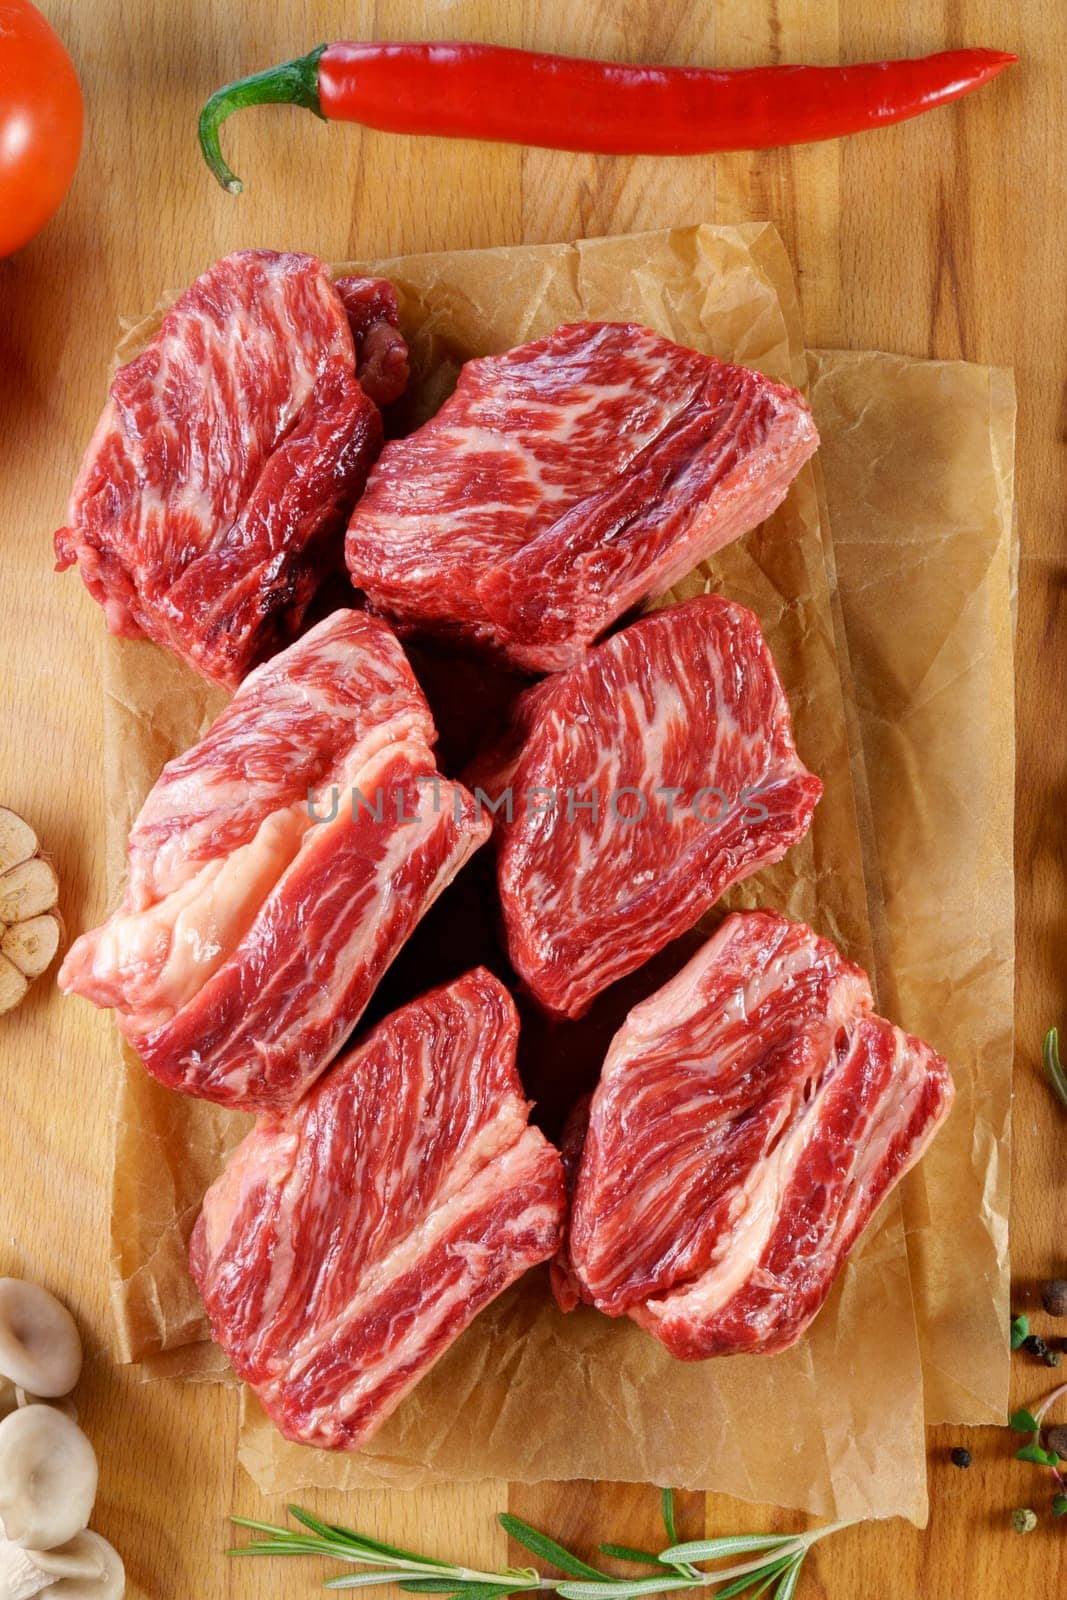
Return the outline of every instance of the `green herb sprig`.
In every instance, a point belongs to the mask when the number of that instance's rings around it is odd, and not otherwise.
[[[792,1535],[736,1535],[686,1542],[678,1541],[672,1490],[663,1490],[661,1507],[668,1546],[657,1553],[623,1545],[601,1544],[603,1554],[647,1569],[643,1576],[615,1577],[589,1564],[544,1533],[508,1512],[498,1516],[505,1532],[543,1562],[559,1570],[561,1577],[546,1576],[533,1567],[487,1572],[390,1545],[342,1526],[324,1523],[296,1505],[287,1508],[299,1531],[234,1516],[234,1523],[262,1536],[228,1552],[231,1556],[319,1556],[368,1569],[327,1578],[322,1586],[332,1591],[396,1584],[407,1594],[449,1596],[453,1600],[497,1600],[528,1591],[554,1592],[565,1600],[637,1600],[641,1596],[696,1589],[710,1590],[718,1600],[744,1595],[751,1599],[792,1600],[805,1558],[814,1544],[850,1523],[838,1523]],[[697,1563],[727,1563],[704,1571]]]
[[[1056,1451],[1046,1449],[1042,1444],[1042,1432],[1045,1417],[1050,1408],[1067,1393],[1067,1383],[1053,1390],[1031,1409],[1019,1409],[1009,1417],[1009,1427],[1016,1433],[1030,1435],[1030,1441],[1016,1451],[1016,1459],[1049,1469],[1054,1489],[1051,1507],[1053,1516],[1059,1517],[1067,1514],[1067,1473],[1063,1470],[1066,1464]]]

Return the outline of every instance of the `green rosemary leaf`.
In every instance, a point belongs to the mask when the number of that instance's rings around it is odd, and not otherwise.
[[[791,1600],[797,1586],[804,1557],[800,1556],[785,1573],[774,1592],[774,1600]]]
[[[633,1600],[637,1597],[693,1587],[693,1579],[686,1575],[666,1576],[643,1579],[606,1579],[600,1582],[565,1582],[556,1586],[556,1593],[565,1600]]]
[[[661,1510],[667,1538],[669,1544],[675,1546],[678,1542],[674,1501],[674,1492],[672,1488],[664,1488],[661,1492]]]
[[[1043,1047],[1043,1058],[1045,1073],[1054,1092],[1062,1105],[1067,1109],[1067,1075],[1060,1061],[1058,1045],[1058,1029],[1050,1028],[1045,1035]]]
[[[433,1593],[467,1597],[471,1600],[491,1600],[495,1597],[512,1594],[524,1586],[514,1583],[466,1582],[458,1573],[450,1580],[424,1580],[398,1581],[395,1572],[393,1578],[401,1590],[410,1593]]]
[[[729,1556],[779,1547],[794,1543],[797,1535],[738,1535],[677,1544],[660,1553],[659,1560],[664,1563],[673,1564],[716,1560]]]
[[[761,1594],[791,1565],[796,1557],[786,1557],[740,1577],[729,1584],[714,1589],[714,1600],[728,1600],[732,1597],[750,1592],[753,1600],[757,1594]],[[758,1583],[758,1589],[751,1588]]]
[[[238,1556],[261,1555],[314,1555],[337,1556],[337,1546],[326,1545],[324,1541],[294,1537],[283,1541],[256,1540],[234,1548],[227,1553]]]
[[[294,1520],[310,1530],[319,1537],[330,1541],[334,1541],[334,1532],[330,1527],[302,1508],[294,1505],[288,1505],[287,1509],[288,1513]]]
[[[1011,1430],[1020,1433],[1030,1433],[1038,1430],[1039,1424],[1037,1420],[1029,1410],[1021,1409],[1012,1414],[1009,1419],[1009,1426]]]
[[[466,1583],[457,1578],[441,1592],[446,1592],[455,1600],[496,1600],[516,1592],[523,1586],[512,1583]],[[409,1590],[409,1585],[405,1581],[398,1586],[403,1590]]]
[[[557,1542],[519,1518],[509,1513],[501,1513],[497,1519],[510,1536],[541,1559],[550,1563],[571,1576],[611,1581],[610,1576],[584,1562]]]
[[[789,1563],[777,1563],[771,1567],[765,1569],[766,1574],[756,1588],[751,1591],[750,1600],[756,1600],[775,1584]],[[793,1557],[793,1561],[799,1570],[802,1558]]]
[[[237,1546],[227,1549],[225,1553],[228,1557],[238,1557],[318,1553],[318,1549],[303,1549],[285,1544],[266,1541],[255,1541],[241,1546]]]
[[[1010,1346],[1013,1351],[1018,1350],[1029,1335],[1029,1318],[1025,1315],[1020,1315],[1013,1319],[1010,1325]]]
[[[231,1515],[229,1520],[236,1525],[253,1530],[285,1537],[291,1536],[291,1531],[278,1526],[235,1515]]]
[[[659,1564],[659,1554],[624,1545],[606,1544],[601,1544],[597,1547],[605,1554],[620,1560],[649,1565],[656,1568]]]
[[[442,1564],[416,1553],[383,1542],[340,1525],[329,1525],[330,1534],[335,1538],[371,1554],[436,1567]]]
[[[455,1591],[458,1586],[463,1586],[464,1580],[458,1572],[446,1577],[418,1578],[399,1580],[399,1575],[394,1572],[400,1588],[410,1593],[426,1593],[449,1594]]]
[[[343,1589],[352,1589],[394,1584],[397,1580],[397,1572],[392,1569],[381,1569],[370,1572],[346,1574],[341,1577],[329,1580],[324,1583],[324,1588]]]

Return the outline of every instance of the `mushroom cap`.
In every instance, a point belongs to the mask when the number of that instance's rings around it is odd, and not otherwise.
[[[17,1410],[0,1421],[0,1524],[7,1538],[27,1549],[50,1550],[64,1544],[87,1527],[96,1495],[98,1471],[95,1453],[87,1437],[73,1421],[51,1406],[33,1404]]]
[[[121,1600],[125,1593],[125,1572],[122,1560],[109,1542],[92,1530],[84,1530],[67,1544],[58,1549],[46,1552],[29,1552],[33,1561],[56,1580],[47,1592],[48,1596],[64,1600]]]
[[[43,1287],[22,1279],[0,1277],[0,1375],[36,1396],[54,1398],[67,1395],[79,1380],[82,1362],[82,1345],[75,1321],[65,1306]]]

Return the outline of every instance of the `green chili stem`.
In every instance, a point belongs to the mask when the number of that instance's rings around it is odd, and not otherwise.
[[[278,103],[295,104],[311,111],[325,120],[320,103],[318,85],[318,63],[327,46],[322,44],[306,55],[236,81],[216,91],[203,107],[199,120],[199,141],[205,160],[221,186],[231,194],[239,194],[244,186],[227,164],[221,152],[219,140],[219,129],[223,121],[235,111],[251,105]]]

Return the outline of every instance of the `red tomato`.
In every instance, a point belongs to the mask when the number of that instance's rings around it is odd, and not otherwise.
[[[74,66],[54,29],[28,0],[0,0],[0,256],[8,255],[32,238],[53,215],[67,192],[77,165],[82,138],[83,108],[81,92]]]

